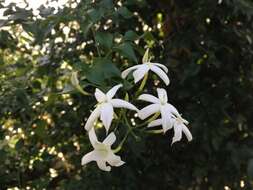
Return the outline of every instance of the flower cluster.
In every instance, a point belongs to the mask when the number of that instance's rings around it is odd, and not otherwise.
[[[89,138],[94,150],[83,156],[81,163],[85,165],[91,161],[95,161],[100,169],[106,171],[110,171],[112,165],[117,167],[123,165],[125,162],[121,160],[121,157],[116,155],[117,149],[113,150],[111,147],[116,140],[116,135],[112,132],[105,138],[103,142],[98,141],[94,126],[99,118],[106,130],[106,135],[110,131],[110,127],[114,118],[114,108],[125,108],[137,112],[138,117],[143,120],[153,115],[153,117],[147,121],[149,121],[147,128],[162,126],[162,132],[166,133],[170,129],[174,129],[174,136],[172,140],[172,144],[175,142],[180,141],[184,132],[189,142],[192,140],[192,135],[187,127],[188,121],[182,118],[178,111],[172,104],[168,103],[168,99],[166,90],[162,88],[157,88],[157,97],[150,94],[142,94],[137,99],[151,103],[151,104],[140,110],[138,109],[132,104],[125,100],[114,98],[117,92],[122,87],[122,83],[110,89],[106,94],[99,89],[95,89],[95,97],[98,103],[97,103],[96,107],[87,120],[85,128],[88,132]],[[144,81],[150,71],[151,71],[158,75],[165,84],[169,85],[170,81],[167,75],[168,69],[163,65],[159,63],[151,63],[148,48],[143,57],[141,64],[131,67],[122,72],[122,78],[124,79],[132,73],[135,84],[142,80]]]

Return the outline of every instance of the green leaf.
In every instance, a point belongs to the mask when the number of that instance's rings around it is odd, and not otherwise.
[[[111,0],[104,0],[100,2],[100,6],[101,6],[107,9],[112,9],[114,5],[113,6],[113,1]]]
[[[102,18],[103,13],[102,9],[92,9],[88,11],[88,15],[92,22],[94,23],[98,21]]]
[[[8,20],[25,20],[29,17],[32,16],[32,12],[29,10],[27,10],[16,7],[16,12],[12,13],[8,18]]]
[[[138,39],[140,37],[136,34],[137,33],[131,30],[130,30],[126,32],[124,36],[124,40],[127,41],[128,40],[129,41],[133,41]]]
[[[81,25],[81,29],[83,32],[84,37],[86,37],[88,34],[93,24],[90,20],[87,19],[84,21],[83,22]]]
[[[134,14],[130,11],[128,11],[130,10],[125,7],[120,7],[118,11],[118,13],[122,16],[127,19],[131,18],[133,15]]]
[[[156,39],[151,32],[147,31],[149,32],[146,32],[141,36],[145,39],[143,40],[150,41],[156,41]]]
[[[117,50],[124,56],[130,60],[136,62],[136,63],[138,62],[133,48],[131,44],[132,43],[127,43],[129,42],[125,43],[124,43],[117,47]]]
[[[120,77],[120,72],[119,70],[111,60],[104,58],[95,58],[94,60],[94,64],[92,67],[85,71],[84,72],[87,79],[89,81],[98,85],[105,85],[106,80],[110,79],[114,77]]]
[[[9,20],[0,20],[0,27],[2,27],[6,25],[7,25],[8,21]]]
[[[2,48],[4,45],[4,47],[8,47],[12,48],[16,47],[17,42],[18,43],[17,39],[14,39],[9,32],[2,30],[4,31],[0,31],[0,40],[2,44]],[[1,28],[1,23],[0,26]]]
[[[47,136],[46,127],[47,124],[46,121],[42,120],[38,120],[37,124],[36,122],[37,126],[34,131],[36,135],[37,135],[41,138],[45,138]]]
[[[100,43],[98,44],[107,49],[110,49],[112,47],[113,43],[113,35],[107,32],[98,32],[95,34],[95,38],[96,42]]]
[[[35,41],[34,43],[42,44],[44,39],[48,36],[49,36],[52,29],[54,28],[55,24],[55,23],[50,22],[46,20],[44,21],[36,21],[35,23],[33,22],[27,22],[22,24],[22,26],[27,33],[32,34],[33,38],[34,36]]]

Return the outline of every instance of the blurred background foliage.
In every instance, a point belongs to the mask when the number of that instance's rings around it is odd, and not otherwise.
[[[155,0],[87,0],[55,1],[43,4],[33,1],[33,6],[18,0],[15,4],[8,0],[0,3],[0,9],[4,16],[0,20],[0,167],[0,189],[60,189],[74,190],[79,189],[127,189],[131,190],[148,189],[197,190],[233,190],[253,188],[253,133],[252,129],[253,119],[253,31],[253,2],[249,0]],[[141,140],[130,137],[120,154],[127,164],[108,173],[100,171],[94,163],[81,168],[80,158],[92,148],[82,127],[95,103],[94,97],[82,95],[70,82],[71,72],[78,72],[81,88],[92,94],[96,86],[105,90],[120,82],[124,83],[124,87],[130,94],[136,90],[131,82],[123,81],[120,77],[120,71],[141,61],[145,47],[150,47],[156,61],[168,66],[171,85],[166,88],[171,101],[190,123],[190,129],[193,134],[194,139],[190,144],[185,141],[170,146],[171,133],[164,135],[154,135],[138,134]],[[154,94],[152,78],[145,89]],[[155,77],[155,85],[163,86]]]

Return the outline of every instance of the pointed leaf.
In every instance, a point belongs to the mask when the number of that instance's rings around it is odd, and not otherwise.
[[[131,44],[132,43],[124,43],[122,44],[118,47],[117,48],[118,51],[124,56],[130,60],[136,62],[137,64],[137,59],[135,53]]]

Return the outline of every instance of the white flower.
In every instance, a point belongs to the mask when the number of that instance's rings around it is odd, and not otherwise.
[[[138,99],[143,100],[149,102],[153,103],[152,104],[147,106],[138,112],[138,115],[142,120],[145,119],[155,113],[160,112],[161,114],[161,119],[155,120],[151,122],[148,126],[149,127],[160,125],[160,121],[161,122],[164,132],[164,133],[168,130],[172,128],[173,124],[173,118],[176,116],[180,116],[180,115],[177,110],[174,106],[168,103],[167,93],[164,89],[160,88],[157,88],[158,98],[152,95],[147,94],[143,94],[138,97]]]
[[[174,131],[174,136],[172,141],[172,145],[175,142],[180,141],[182,137],[182,131],[186,136],[189,142],[190,141],[192,140],[192,136],[189,130],[186,126],[189,122],[182,118],[175,107],[167,102],[168,100],[166,91],[163,89],[158,88],[157,90],[159,99],[152,95],[146,94],[141,95],[138,99],[153,103],[139,111],[138,114],[141,119],[144,119],[155,113],[160,112],[161,114],[161,118],[150,122],[147,127],[153,127],[162,125],[164,133],[173,127]]]
[[[150,70],[157,74],[164,82],[167,85],[169,85],[170,81],[166,73],[168,72],[168,71],[167,67],[159,63],[151,63],[148,57],[148,48],[144,55],[142,60],[143,64],[136,65],[131,67],[127,69],[122,72],[121,76],[125,79],[130,72],[133,71],[134,82],[136,83],[140,81],[148,72]]]
[[[191,141],[192,139],[192,135],[188,128],[186,126],[189,122],[181,117],[178,117],[173,120],[174,136],[172,141],[172,145],[175,142],[180,141],[182,137],[182,131],[186,136],[188,141]]]
[[[135,106],[126,101],[119,99],[113,99],[114,96],[119,88],[123,86],[120,84],[115,86],[111,89],[105,94],[101,90],[97,89],[95,91],[95,96],[98,103],[96,108],[95,109],[91,114],[88,119],[85,125],[85,129],[88,131],[93,127],[96,120],[100,117],[100,119],[105,127],[107,132],[108,132],[113,118],[114,110],[113,108],[124,108],[132,110],[138,110]]]
[[[125,162],[121,160],[120,156],[115,155],[112,150],[111,147],[112,144],[116,141],[116,137],[114,133],[110,133],[102,143],[98,141],[97,137],[96,136],[94,128],[92,128],[89,132],[89,138],[94,150],[88,153],[82,157],[81,164],[84,165],[92,161],[96,161],[98,166],[101,170],[107,171],[111,171],[111,167],[106,164],[107,163],[112,166],[116,166],[117,167],[123,165]]]

